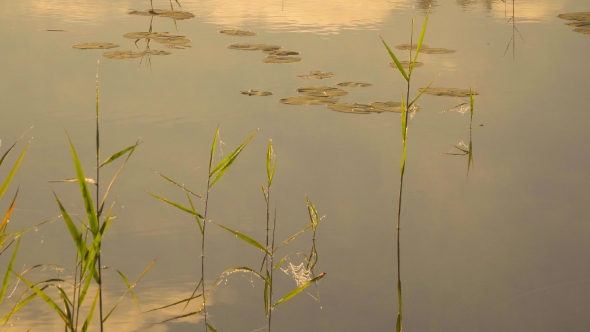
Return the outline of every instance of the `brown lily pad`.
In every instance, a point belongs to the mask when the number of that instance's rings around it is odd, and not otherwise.
[[[402,103],[400,102],[389,101],[385,102],[374,102],[370,104],[371,107],[382,111],[394,112],[401,113],[401,107]]]
[[[348,92],[344,90],[337,88],[325,86],[300,86],[296,91],[304,95],[311,96],[343,96],[348,94]]]
[[[262,44],[233,44],[228,46],[229,49],[243,50],[252,51],[265,51],[276,50],[281,49],[281,47],[276,45]]]
[[[277,50],[262,50],[263,53],[271,55],[280,56],[286,56],[299,55],[300,53],[301,52],[291,50],[283,49],[279,49]]]
[[[148,50],[143,52],[144,54],[155,55],[168,55],[173,54],[170,52],[158,50]]]
[[[339,86],[346,87],[369,87],[373,85],[374,84],[369,83],[351,82],[344,82],[336,84]]]
[[[176,20],[181,20],[190,19],[196,17],[192,13],[188,12],[171,10],[159,9],[155,9],[151,10],[140,11],[134,10],[127,12],[131,15],[148,16],[167,17]]]
[[[396,45],[395,48],[401,50],[416,50],[417,48],[417,44],[399,44],[401,45]],[[429,48],[429,46],[425,44],[422,44],[421,46],[421,50],[424,49]]]
[[[253,90],[250,90],[246,91],[241,91],[238,93],[250,96],[269,96],[274,94],[272,92],[260,91]]]
[[[294,63],[302,61],[302,58],[291,56],[277,56],[271,55],[273,56],[269,56],[262,60],[265,63],[286,64],[284,63]]]
[[[369,105],[356,103],[336,103],[332,104],[326,105],[331,109],[338,112],[356,114],[363,114],[380,113],[384,111],[373,108]]]
[[[163,44],[172,45],[180,45],[187,44],[191,42],[192,41],[184,36],[161,36],[163,37],[158,37],[153,39],[155,42]]]
[[[170,33],[166,32],[131,32],[123,35],[124,38],[133,39],[151,39],[159,37],[166,37],[170,36]]]
[[[590,36],[590,27],[578,27],[580,28],[576,28],[571,31],[573,31],[579,33],[585,34],[589,34]]]
[[[284,104],[291,105],[313,105],[332,104],[338,102],[339,98],[334,98],[330,96],[312,96],[304,95],[302,96],[296,96],[280,99],[279,102]]]
[[[424,91],[424,93],[431,95],[439,96],[456,97],[468,97],[471,95],[472,91],[468,89],[452,88],[419,88],[419,91]],[[477,95],[480,93],[476,92],[474,93]]]
[[[449,54],[454,53],[457,51],[443,48],[425,48],[427,49],[422,49],[421,48],[420,53],[431,54]]]
[[[324,79],[333,77],[335,74],[331,72],[312,71],[311,70],[309,75],[297,75],[297,77],[304,79]]]
[[[164,44],[165,47],[172,49],[186,49],[191,48],[193,47],[187,44],[176,45],[174,44]]]
[[[233,36],[254,36],[258,35],[254,32],[242,30],[225,29],[225,30],[218,31],[222,34]]]
[[[572,12],[574,13],[569,13],[559,14],[557,17],[562,19],[576,21],[590,21],[590,12]]]
[[[139,58],[144,56],[146,54],[143,52],[137,52],[126,50],[124,51],[118,51],[103,53],[103,57],[111,59],[126,59]]]
[[[98,43],[91,43],[77,44],[73,46],[73,48],[78,49],[108,49],[115,48],[120,46],[113,43],[104,43],[100,42]]]

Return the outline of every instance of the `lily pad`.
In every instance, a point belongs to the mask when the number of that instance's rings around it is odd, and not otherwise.
[[[590,36],[590,27],[580,27],[578,28],[572,30],[572,31],[584,34],[589,34]]]
[[[567,20],[580,21],[590,21],[590,12],[574,12],[572,13],[568,13],[560,14],[556,17]]]
[[[124,59],[139,58],[144,56],[146,54],[143,52],[137,52],[126,50],[124,51],[118,51],[103,53],[103,57],[111,59]]]
[[[304,95],[311,96],[343,96],[348,94],[348,92],[344,90],[337,88],[325,86],[302,86],[296,90],[296,91]]]
[[[227,29],[225,30],[218,31],[222,34],[234,36],[256,36],[257,34],[253,32],[250,31],[240,30]]]
[[[399,44],[401,45],[396,45],[395,48],[401,50],[416,50],[417,48],[417,44],[411,44],[413,45],[407,44]],[[429,48],[429,46],[425,44],[422,44],[421,46],[421,50],[428,48]]]
[[[400,63],[404,69],[405,68],[408,69],[410,64],[410,62],[408,61],[400,61]],[[414,66],[414,68],[421,67],[424,65],[422,62],[416,62]],[[394,68],[398,68],[397,67],[395,63],[396,62],[390,62],[389,65],[390,66]]]
[[[127,13],[131,15],[150,16],[167,17],[176,20],[181,20],[190,19],[196,17],[192,13],[188,12],[171,10],[159,9],[152,10],[148,10],[142,11],[132,10]]]
[[[176,45],[174,44],[164,44],[165,47],[172,49],[186,49],[191,48],[193,47],[187,44]]]
[[[85,43],[83,44],[77,44],[73,46],[73,48],[80,49],[108,49],[115,48],[120,46],[113,43]]]
[[[572,22],[566,23],[566,25],[576,27],[583,27],[590,26],[590,21],[574,21]]]
[[[331,72],[312,71],[311,70],[309,75],[297,75],[297,77],[304,79],[321,79],[330,78],[334,76],[335,74]]]
[[[401,113],[401,102],[388,101],[386,102],[374,102],[370,104],[371,107],[378,110],[384,111]]]
[[[144,54],[157,55],[168,55],[173,54],[170,52],[158,50],[148,50],[143,52]]]
[[[346,87],[369,87],[373,85],[373,84],[368,83],[352,82],[344,82],[336,84],[339,86]]]
[[[431,54],[448,54],[455,53],[456,51],[443,48],[425,48],[427,49],[422,49],[421,48],[420,53]]]
[[[260,91],[253,90],[249,90],[247,91],[240,91],[240,94],[242,94],[250,96],[269,96],[274,94],[272,92]]]
[[[170,33],[166,32],[131,32],[123,35],[124,38],[133,39],[150,39],[160,37],[166,37],[170,36]]]
[[[271,55],[280,56],[284,56],[299,55],[300,53],[301,52],[291,50],[283,49],[279,49],[277,50],[262,50],[263,53]]]
[[[265,63],[272,63],[279,64],[290,63],[294,63],[302,61],[302,58],[290,56],[276,56],[272,55],[274,56],[269,56],[262,60]]]
[[[339,98],[334,98],[330,96],[325,96],[321,97],[317,96],[310,96],[305,95],[301,96],[295,96],[282,99],[279,100],[280,103],[291,105],[313,105],[332,104],[338,102]]]
[[[469,97],[471,94],[471,90],[467,89],[453,88],[429,88],[425,89],[423,88],[419,88],[419,91],[424,91],[424,93],[437,96],[458,97]],[[476,92],[475,94],[477,95],[480,93]]]
[[[229,49],[243,50],[252,51],[256,51],[260,50],[261,51],[276,50],[281,49],[281,47],[276,45],[260,44],[233,44],[228,46]]]
[[[184,36],[164,36],[162,37],[158,37],[153,39],[155,42],[163,44],[172,45],[180,45],[187,44],[191,42],[192,41]]]
[[[335,111],[346,113],[359,114],[363,114],[380,113],[384,111],[375,109],[370,106],[370,105],[354,103],[337,103],[333,104],[326,105],[331,109]]]

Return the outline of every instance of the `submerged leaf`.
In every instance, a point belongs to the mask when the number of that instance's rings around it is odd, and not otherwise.
[[[281,56],[271,55],[262,60],[265,63],[283,64],[288,63],[294,63],[302,61],[302,58],[298,57],[290,56]]]
[[[103,57],[110,59],[125,59],[140,58],[146,55],[145,54],[144,52],[137,52],[126,50],[125,51],[121,51],[109,52],[103,53]]]
[[[253,32],[250,31],[238,30],[227,29],[225,30],[218,31],[222,34],[234,36],[256,36],[257,34]]]
[[[336,84],[339,86],[346,87],[369,87],[373,85],[374,84],[368,83],[350,82],[344,82]]]
[[[470,89],[450,88],[420,88],[419,91],[420,91],[427,94],[438,96],[457,97],[470,97],[472,93]],[[475,95],[478,95],[480,93],[476,92],[475,91]]]
[[[121,46],[113,43],[100,42],[96,43],[97,42],[93,43],[89,43],[77,44],[73,46],[73,48],[78,49],[109,49],[118,47]]]
[[[196,17],[192,13],[188,12],[171,10],[159,9],[155,9],[151,10],[147,10],[143,11],[132,10],[127,13],[131,15],[148,16],[167,17],[176,20],[181,20],[190,19]]]
[[[339,100],[338,98],[334,98],[330,96],[309,96],[306,95],[302,96],[297,96],[280,99],[279,102],[284,104],[291,105],[313,105],[332,104],[338,102]]]
[[[274,94],[272,92],[260,91],[253,90],[249,90],[247,91],[240,91],[240,94],[242,94],[250,96],[269,96]]]
[[[324,96],[343,96],[348,94],[348,92],[342,89],[332,87],[324,86],[300,86],[296,91],[304,95],[309,96],[319,97]]]

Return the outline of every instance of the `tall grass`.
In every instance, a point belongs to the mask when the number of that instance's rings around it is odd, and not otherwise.
[[[147,192],[152,196],[175,207],[180,210],[193,216],[198,224],[201,235],[201,253],[200,257],[201,277],[196,287],[190,297],[182,300],[171,305],[167,305],[150,311],[158,310],[172,306],[184,303],[186,308],[191,301],[198,297],[202,297],[202,302],[197,311],[170,318],[161,323],[165,322],[198,314],[203,312],[205,324],[205,331],[211,330],[216,331],[208,319],[207,306],[207,294],[205,284],[205,247],[207,219],[209,203],[209,197],[211,189],[217,182],[226,173],[243,150],[255,135],[257,131],[253,132],[247,139],[214,167],[214,157],[219,137],[219,126],[214,136],[209,159],[208,175],[206,192],[204,200],[204,210],[203,215],[197,212],[191,196],[195,196],[201,199],[202,197],[169,177],[157,172],[156,173],[168,181],[180,188],[185,192],[190,208],[183,205],[157,195]],[[201,291],[199,295],[195,295],[200,288]]]
[[[412,17],[411,33],[410,38],[409,63],[409,70],[407,73],[398,59],[383,39],[381,39],[390,56],[395,63],[401,75],[407,83],[407,87],[405,96],[405,100],[402,94],[401,130],[402,144],[402,151],[400,167],[400,179],[397,218],[397,283],[398,305],[398,313],[396,323],[396,332],[402,332],[402,326],[403,315],[402,304],[401,266],[400,236],[401,224],[401,215],[403,191],[404,177],[406,165],[407,144],[408,136],[408,116],[415,106],[415,102],[434,81],[434,80],[425,88],[421,90],[419,94],[410,101],[411,80],[415,64],[416,64],[426,31],[430,9],[428,11],[424,21],[422,30],[416,47],[416,51],[414,57],[412,57],[414,26],[414,17]]]

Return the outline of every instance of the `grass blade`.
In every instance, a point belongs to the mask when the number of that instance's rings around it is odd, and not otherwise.
[[[219,137],[219,126],[218,126],[215,133],[213,141],[210,155],[209,168],[210,178],[212,173],[211,166],[212,168],[212,162],[214,158],[215,148],[216,150],[217,141]]]
[[[408,106],[408,109],[410,109],[413,105],[421,96],[426,90],[427,89],[435,82],[438,77],[437,75],[425,88],[420,89],[420,93],[416,96]]]
[[[0,198],[1,198],[7,189],[17,170],[29,147],[31,142],[29,141],[28,143],[17,160],[15,164],[9,173],[4,182],[0,188]],[[14,144],[5,154],[2,159],[3,162],[3,160],[14,146]]]
[[[214,328],[208,323],[206,323],[206,324],[211,331],[213,332],[217,332],[218,331]]]
[[[210,177],[216,176],[209,186],[210,189],[227,171],[241,152],[255,135],[258,131],[255,131],[237,148],[219,163],[211,173],[210,171]]]
[[[116,180],[122,171],[135,150],[136,147],[140,144],[139,140],[137,140],[135,145],[130,148],[130,151],[125,160],[112,179],[107,188],[100,204],[100,205],[98,212],[99,217],[102,213],[105,202],[110,191]]]
[[[148,194],[156,198],[173,206],[179,209],[197,217],[204,219],[201,215],[194,210],[188,208],[184,206],[164,198],[156,195],[149,192],[145,192]]]
[[[409,75],[410,77],[412,73],[416,62],[417,62],[418,55],[420,51],[424,38],[427,26],[427,24],[429,16],[430,8],[429,8],[427,12],[423,26],[419,40],[417,46],[414,58],[411,64],[411,66],[409,71]]]
[[[270,252],[263,246],[258,242],[251,238],[241,233],[226,227],[220,224],[216,223],[215,224],[235,235],[239,238],[253,246],[261,250],[269,255],[270,255]]]
[[[310,224],[300,231],[294,235],[287,239],[282,243],[274,249],[273,253],[277,251],[280,247],[292,241],[301,234],[305,232],[308,229],[312,227],[312,225]]]
[[[284,297],[275,303],[272,307],[273,308],[280,304],[284,303],[292,298],[296,295],[298,294],[306,288],[313,283],[314,283],[321,279],[326,275],[323,271],[321,274],[302,285],[294,289],[290,292]]]
[[[171,307],[185,302],[188,302],[194,299],[202,296],[202,294],[198,294],[198,295],[190,297],[186,299],[181,300],[171,304],[160,307],[143,312],[144,313],[146,313],[163,309]]]
[[[100,288],[99,288],[96,293],[95,298],[89,312],[88,311],[87,317],[84,324],[82,328],[82,332],[86,332],[87,331],[93,315],[94,311],[95,308],[100,295]]]
[[[399,307],[398,311],[398,315],[396,323],[396,332],[401,332],[402,330],[402,298],[401,285],[401,281],[398,280],[397,291],[398,289],[398,303]]]
[[[128,152],[135,149],[140,143],[138,141],[137,143],[118,152],[112,155],[103,162],[99,167],[100,168],[114,161]]]
[[[20,243],[21,238],[19,237],[8,265],[5,276],[4,277],[2,287],[0,290],[0,306],[2,302],[8,286],[10,279],[10,272],[11,274],[13,264],[16,258],[16,257]]]
[[[156,171],[154,171],[156,174],[162,177],[168,181],[172,183],[180,188],[186,192],[187,192],[197,197],[201,198],[201,196],[195,193],[187,188],[182,184],[180,184],[172,179]]]
[[[10,216],[14,209],[14,208],[17,198],[19,190],[17,188],[17,191],[10,206],[5,215],[2,221],[1,223],[0,221],[0,230],[2,233],[2,235],[4,235],[6,231],[8,221]],[[1,298],[0,301],[1,303]]]
[[[78,180],[78,178],[69,178],[67,179],[59,180],[55,180],[47,181],[50,183],[60,183],[77,182]],[[87,178],[84,180],[88,183],[96,185],[97,184],[95,180],[91,178]]]
[[[380,37],[384,45],[388,51],[391,57],[395,63],[397,68],[400,72],[406,81],[409,81],[409,78],[403,67],[400,62],[383,39],[380,35]]]
[[[4,323],[4,325],[6,324],[12,315],[18,311],[36,297],[38,295],[35,293],[33,293],[23,300],[21,302],[19,298],[19,300],[17,303],[9,313],[9,314],[4,317],[0,319],[0,323]],[[46,285],[39,289],[43,292],[46,288],[50,287]]]

